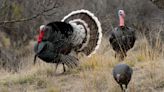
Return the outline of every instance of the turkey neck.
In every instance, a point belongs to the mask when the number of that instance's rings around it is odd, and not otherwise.
[[[121,16],[120,14],[119,19],[119,25],[120,27],[124,27],[125,25],[124,20],[124,16]]]
[[[38,37],[38,42],[39,44],[42,40],[44,35],[44,31],[40,31],[40,33]]]

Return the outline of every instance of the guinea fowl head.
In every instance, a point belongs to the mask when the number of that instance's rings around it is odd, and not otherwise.
[[[119,18],[119,22],[120,20],[119,25],[120,27],[124,27],[125,25],[124,20],[125,14],[124,10],[119,10],[118,12]]]
[[[120,74],[117,74],[116,77],[117,82],[121,81],[120,80]]]
[[[124,80],[125,82],[126,78],[124,75],[118,73],[117,75],[116,73],[116,80],[118,83],[122,83],[120,82]]]

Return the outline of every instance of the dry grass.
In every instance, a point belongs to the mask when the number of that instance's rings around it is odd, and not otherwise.
[[[1,69],[0,72],[1,76],[0,77],[0,92],[121,92],[120,88],[119,87],[114,80],[112,74],[112,67],[119,63],[117,59],[114,58],[114,52],[105,40],[103,40],[103,45],[99,48],[104,48],[100,50],[99,49],[98,53],[89,58],[85,57],[80,59],[82,63],[78,69],[70,70],[66,73],[62,74],[59,73],[63,70],[60,66],[56,74],[55,71],[55,65],[51,64],[49,64],[39,61],[37,63],[34,67],[31,62],[33,58],[30,56],[23,60],[27,62],[23,69],[20,69],[19,72],[15,73],[6,72],[5,70]],[[134,73],[131,81],[129,85],[129,92],[164,92],[164,71],[163,73],[164,66],[164,62],[163,53],[158,51],[158,48],[152,49],[149,46],[146,40],[144,39],[143,39],[138,41],[137,40],[136,44],[133,49],[128,52],[128,55],[125,60],[120,63],[125,63],[133,67]]]

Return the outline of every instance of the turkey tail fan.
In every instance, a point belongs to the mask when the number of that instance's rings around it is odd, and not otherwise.
[[[90,56],[95,53],[97,49],[98,49],[101,42],[102,35],[102,31],[101,24],[98,19],[94,14],[87,10],[82,10],[84,9],[80,10],[74,11],[70,13],[62,19],[62,22],[66,22],[70,24],[82,25],[83,26],[83,30],[80,31],[84,31],[85,29],[85,37],[81,44],[77,46],[77,50],[76,51],[82,52],[88,56]]]
[[[74,68],[78,66],[79,64],[79,63],[78,59],[73,56],[69,55],[63,55],[62,53],[61,58],[62,59],[60,59],[62,63],[66,64],[68,68]]]

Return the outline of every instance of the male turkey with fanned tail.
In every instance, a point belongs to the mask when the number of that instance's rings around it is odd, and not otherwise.
[[[110,34],[109,39],[109,41],[114,51],[116,52],[115,57],[118,56],[120,60],[123,60],[125,56],[126,58],[127,54],[127,51],[131,49],[134,45],[136,38],[134,29],[133,29],[129,27],[125,26],[124,19],[125,15],[124,10],[120,10],[118,11],[119,19],[119,26],[115,28],[114,29]]]
[[[86,10],[78,10],[72,12],[63,18],[62,21],[58,21],[49,23],[46,25],[44,25],[40,26],[40,30],[39,31],[40,33],[38,37],[38,41],[34,47],[35,54],[34,61],[34,65],[37,57],[48,63],[56,63],[56,69],[59,63],[63,64],[63,68],[65,73],[65,65],[69,68],[73,68],[78,66],[78,58],[75,57],[72,53],[72,52],[76,52],[77,53],[81,52],[87,55],[88,56],[92,55],[98,48],[100,44],[102,35],[102,30],[101,25],[98,19],[90,12]]]

